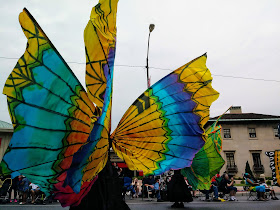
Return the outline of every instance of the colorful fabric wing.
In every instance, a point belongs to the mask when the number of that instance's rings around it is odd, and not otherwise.
[[[265,154],[269,157],[270,161],[270,167],[272,171],[273,184],[276,185],[280,186],[280,150],[277,150],[273,151],[265,152]]]
[[[211,133],[213,133],[216,135],[211,135],[212,140],[213,139],[216,146],[217,151],[220,153],[222,149],[222,145],[221,130],[221,126],[219,125],[217,126],[218,121],[222,118],[222,116],[227,113],[229,109],[230,110],[232,106],[231,106],[221,115],[220,115],[210,128],[211,128]]]
[[[215,126],[215,130],[212,131],[213,134],[210,134],[210,136],[213,140],[215,144],[216,148],[216,151],[217,149],[218,153],[221,153],[222,149],[222,142],[221,131],[222,127],[219,125],[220,126]]]
[[[95,107],[88,97],[87,94],[73,73],[32,16],[25,8],[19,18],[23,31],[28,40],[26,51],[19,60],[6,82],[3,93],[7,95],[8,105],[14,129],[14,133],[1,165],[4,174],[11,174],[14,176],[21,174],[25,175],[30,181],[39,185],[43,191],[47,194],[57,191],[54,185],[59,185],[64,182],[65,173],[69,168],[72,162],[73,156],[87,140],[92,129],[96,111]]]
[[[105,166],[108,157],[109,141],[109,136],[111,128],[111,118],[112,96],[113,74],[116,39],[116,26],[117,0],[100,0],[99,2],[92,10],[90,19],[84,31],[84,37],[86,49],[87,64],[86,71],[86,81],[90,99],[101,108],[101,116],[98,118],[86,144],[74,155],[71,167],[67,174],[67,184],[70,185],[74,192],[79,193],[81,184],[90,181]]]
[[[143,170],[144,174],[160,174],[171,169],[178,169],[190,166],[195,155],[201,148],[204,144],[206,139],[203,127],[208,120],[210,104],[218,98],[219,93],[214,90],[211,85],[212,78],[210,72],[206,66],[206,54],[192,61],[173,72],[155,84],[141,95],[125,113],[118,126],[111,136],[113,140],[112,146],[117,155],[123,159],[131,170]]]
[[[186,176],[189,183],[194,190],[199,189],[201,190],[206,189],[210,189],[211,184],[211,180],[214,175],[218,173],[223,166],[225,162],[220,154],[220,150],[222,146],[222,141],[220,132],[221,128],[220,126],[216,126],[216,121],[207,129],[206,133],[208,136],[207,140],[205,144],[201,149],[195,156],[192,163],[191,167],[188,167],[181,170],[182,175]],[[221,142],[218,144],[215,142]]]
[[[88,91],[89,97],[98,107],[102,109],[104,103],[105,97],[105,92],[106,88],[111,88],[112,82],[110,78],[110,74],[113,75],[113,71],[115,55],[116,37],[116,20],[117,6],[118,0],[100,0],[98,4],[93,8],[91,14],[90,19],[85,29],[84,34],[84,38],[86,54],[86,86]]]
[[[68,185],[66,186],[62,186],[64,185],[63,180],[65,180],[66,176],[66,173],[64,173],[64,175],[60,177],[62,181],[55,184],[56,192],[55,190],[53,199],[58,200],[61,204],[62,207],[72,206],[76,206],[80,204],[82,200],[87,194],[90,190],[92,186],[95,182],[96,181],[98,176],[95,177],[92,181],[88,182],[84,182],[82,186],[81,187],[80,191],[78,194],[74,192],[72,188]]]

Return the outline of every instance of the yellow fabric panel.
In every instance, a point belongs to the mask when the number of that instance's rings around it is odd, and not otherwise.
[[[89,97],[98,107],[102,108],[104,102],[103,93],[105,92],[106,86],[107,81],[105,76],[103,67],[107,62],[109,54],[111,48],[115,48],[116,39],[116,17],[117,5],[118,1],[113,1],[106,0],[98,2],[100,7],[93,7],[91,14],[90,19],[84,31],[84,39],[86,50],[86,84],[89,95]]]
[[[278,150],[276,150],[275,153],[275,160],[274,158],[275,164],[275,170],[277,182],[280,187],[280,151]]]

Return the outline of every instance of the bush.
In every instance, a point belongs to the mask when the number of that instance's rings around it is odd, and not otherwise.
[[[271,185],[271,181],[269,180],[267,181],[266,182],[267,185]]]
[[[245,181],[243,180],[239,183],[244,184],[245,184]]]
[[[142,180],[143,178],[143,176],[135,176],[137,177],[133,177],[133,179],[137,178],[138,180]]]

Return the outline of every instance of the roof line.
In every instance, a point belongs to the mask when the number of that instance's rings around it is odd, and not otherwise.
[[[280,121],[280,118],[267,118],[263,119],[220,119],[219,122],[226,121],[276,121],[276,120]],[[216,121],[216,119],[209,119],[209,121]]]

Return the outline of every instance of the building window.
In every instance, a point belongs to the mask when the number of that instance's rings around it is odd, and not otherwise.
[[[230,129],[223,129],[224,134],[224,138],[231,138],[231,136]]]
[[[252,153],[253,161],[255,167],[261,167],[261,164],[260,153]]]
[[[262,164],[261,163],[260,153],[252,153],[253,161],[253,169],[255,173],[264,173],[264,168]]]
[[[255,128],[249,128],[249,137],[252,138],[256,138],[256,132]]]
[[[229,152],[231,153],[226,153],[227,166],[231,168],[235,167],[234,152]]]
[[[274,129],[274,137],[279,137],[278,130],[278,128],[274,128],[273,131]]]

